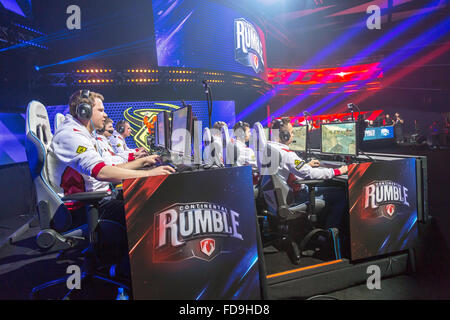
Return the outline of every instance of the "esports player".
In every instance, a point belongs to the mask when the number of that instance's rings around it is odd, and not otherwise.
[[[105,122],[105,125],[103,129],[94,131],[94,136],[97,132],[96,138],[103,147],[101,150],[106,149],[108,153],[115,159],[115,163],[122,163],[129,162],[147,155],[147,152],[141,149],[137,149],[129,151],[125,151],[119,154],[116,154],[109,140],[113,133],[114,133],[113,120],[108,117]],[[117,159],[120,157],[122,159]]]
[[[281,155],[281,161],[279,165],[277,173],[281,178],[293,191],[297,203],[303,203],[308,201],[309,196],[306,189],[306,186],[296,183],[307,179],[330,179],[336,176],[342,175],[347,173],[348,169],[345,164],[337,169],[327,168],[320,167],[320,162],[314,159],[307,163],[302,159],[293,151],[289,149],[289,145],[293,142],[293,127],[290,123],[290,118],[274,119],[272,125],[272,141],[267,142],[271,146],[277,149]],[[329,213],[323,218],[326,228],[335,227],[339,228],[339,230],[343,229],[342,222],[342,215],[346,205],[345,195],[344,191],[337,188],[320,188],[316,194],[321,195],[326,204],[324,209]]]
[[[105,161],[105,163],[110,165],[123,163],[134,160],[134,152],[126,152],[121,156],[116,154],[113,150],[112,146],[109,141],[109,137],[113,134],[114,130],[113,124],[113,120],[109,118],[105,119],[105,124],[103,128],[99,130],[93,131],[94,138],[96,138],[100,152],[101,156]]]
[[[235,144],[238,150],[238,155],[236,164],[239,166],[247,165],[251,165],[252,167],[257,168],[256,158],[253,150],[245,144],[249,142],[251,134],[250,133],[250,125],[246,122],[238,121],[233,127],[235,139],[233,143]]]
[[[128,163],[113,165],[107,165],[99,152],[98,144],[91,134],[94,129],[102,129],[107,116],[104,110],[102,95],[88,90],[79,90],[72,94],[69,101],[69,113],[57,129],[50,145],[48,155],[50,164],[49,180],[60,195],[65,195],[79,192],[102,191],[108,191],[110,182],[119,183],[126,179],[168,174],[175,171],[169,166],[161,166],[148,170],[135,170],[141,167],[154,165],[158,160],[157,156],[147,156]],[[100,216],[105,215],[110,216],[112,220],[124,223],[124,216],[123,201],[117,203],[115,199],[111,199],[100,204],[99,211]]]
[[[134,158],[139,158],[148,155],[144,148],[138,148],[133,150],[128,147],[125,139],[131,135],[131,128],[129,122],[123,120],[117,121],[116,127],[109,139],[115,153],[121,155],[126,152],[131,153],[129,152],[134,152]]]
[[[153,165],[158,161],[157,156],[146,156],[131,162],[114,165],[108,165],[100,155],[97,141],[92,135],[92,131],[102,129],[107,116],[104,110],[102,95],[88,90],[79,90],[72,94],[69,100],[69,112],[56,131],[51,142],[48,153],[49,172],[48,173],[50,182],[60,196],[81,192],[100,191],[108,191],[110,183],[120,183],[123,179],[172,174],[175,170],[168,166],[161,166],[147,170],[135,170],[140,167]],[[123,235],[114,232],[102,236],[98,243],[102,256],[115,263],[120,263],[125,266],[124,270],[128,269],[127,244]],[[124,204],[122,199],[117,199],[113,195],[100,201],[98,209],[99,219],[111,220],[119,223],[123,227],[118,229],[124,232],[125,220]],[[84,208],[79,207],[72,211],[73,225],[78,225],[83,218]],[[124,274],[129,274],[126,270]]]
[[[270,145],[276,148],[282,154],[282,162],[278,172],[287,182],[292,174],[295,178],[300,180],[307,179],[329,179],[335,176],[347,173],[347,166],[343,165],[338,169],[324,168],[320,167],[320,162],[314,159],[307,163],[302,159],[293,151],[289,150],[289,146],[293,141],[293,127],[290,123],[290,118],[284,118],[280,119],[275,119],[272,123],[272,129],[275,133],[277,129],[279,134],[273,134],[272,141],[269,141]]]

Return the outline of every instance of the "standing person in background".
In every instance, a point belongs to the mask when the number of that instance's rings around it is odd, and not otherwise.
[[[404,142],[403,129],[404,120],[401,118],[398,112],[397,111],[394,115],[394,130],[395,138],[397,143],[402,143]]]
[[[390,114],[386,114],[384,119],[383,124],[385,126],[389,126],[394,125],[394,121],[393,120],[390,116]]]

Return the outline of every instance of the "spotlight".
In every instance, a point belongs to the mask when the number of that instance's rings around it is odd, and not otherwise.
[[[34,69],[37,71],[41,70],[40,69],[40,67],[36,65],[35,67],[34,65]]]

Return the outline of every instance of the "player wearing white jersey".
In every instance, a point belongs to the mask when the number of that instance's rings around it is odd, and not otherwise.
[[[109,118],[106,118],[104,127],[100,130],[96,130],[96,138],[98,142],[102,154],[101,154],[107,164],[117,164],[124,163],[135,160],[135,152],[124,152],[120,154],[115,153],[109,139],[112,135],[114,131],[113,120]]]
[[[86,90],[74,92],[70,98],[69,105],[70,113],[66,115],[64,122],[57,129],[49,148],[48,159],[50,163],[49,179],[53,186],[61,196],[78,192],[105,191],[109,189],[109,182],[119,183],[126,179],[168,174],[174,171],[172,167],[162,166],[147,170],[135,170],[142,167],[154,165],[158,160],[158,156],[148,156],[128,163],[114,164],[107,164],[100,154],[99,145],[91,134],[94,129],[101,129],[107,116],[104,110],[102,95]]]
[[[348,170],[347,164],[336,169],[320,167],[320,162],[317,160],[312,160],[308,163],[297,155],[295,152],[289,149],[289,145],[293,140],[293,128],[288,117],[280,119],[275,119],[272,123],[272,141],[268,142],[269,145],[279,151],[281,158],[277,173],[289,186],[294,192],[295,199],[297,203],[303,203],[309,200],[308,193],[301,183],[302,180],[313,179],[330,179],[336,176],[346,174]],[[336,227],[341,231],[347,228],[343,214],[347,207],[345,192],[342,188],[334,187],[321,187],[316,189],[316,194],[325,200],[325,208],[323,213],[319,219],[324,228]],[[345,232],[340,232],[341,240],[346,241]]]
[[[122,157],[123,157],[129,161],[148,155],[144,148],[131,149],[128,147],[125,139],[131,135],[131,128],[129,123],[125,120],[121,120],[117,122],[115,130],[112,133],[108,138],[111,145],[113,149],[114,153]]]
[[[272,140],[268,142],[271,146],[278,150],[281,155],[281,163],[279,164],[278,173],[281,177],[294,191],[299,191],[302,187],[298,184],[294,184],[295,180],[316,179],[329,179],[342,174],[346,174],[348,169],[345,165],[337,169],[325,168],[321,168],[319,160],[313,160],[307,163],[302,159],[293,151],[289,149],[289,145],[293,142],[293,129],[289,118],[284,118],[280,119],[277,119],[272,122],[273,135]]]

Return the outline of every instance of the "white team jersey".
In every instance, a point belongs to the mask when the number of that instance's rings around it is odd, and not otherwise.
[[[80,192],[105,191],[109,189],[109,183],[96,180],[95,178],[99,172],[106,164],[104,160],[97,150],[96,141],[81,123],[68,114],[65,119],[59,126],[56,131],[49,148],[48,153],[47,167],[49,180],[57,193],[61,196]]]
[[[234,142],[237,147],[238,151],[237,165],[240,166],[246,165],[250,165],[255,168],[257,168],[256,158],[255,155],[254,151],[250,148],[246,146],[246,144],[236,139]]]
[[[333,177],[338,174],[337,170],[330,168],[322,168],[312,167],[297,155],[294,151],[290,150],[288,146],[274,141],[269,141],[268,144],[275,148],[280,152],[281,156],[281,163],[279,164],[278,173],[285,182],[292,188],[294,188],[290,181],[296,180],[319,179],[329,179]]]
[[[112,146],[114,151],[116,154],[120,154],[124,152],[129,152],[133,151],[129,149],[124,138],[123,138],[115,129],[113,133],[109,138],[109,140]]]
[[[107,165],[115,165],[123,163],[125,163],[128,161],[129,153],[127,152],[123,153],[125,154],[118,155],[114,152],[112,147],[107,137],[104,136],[99,134],[96,139],[99,147],[101,151],[101,155]]]

